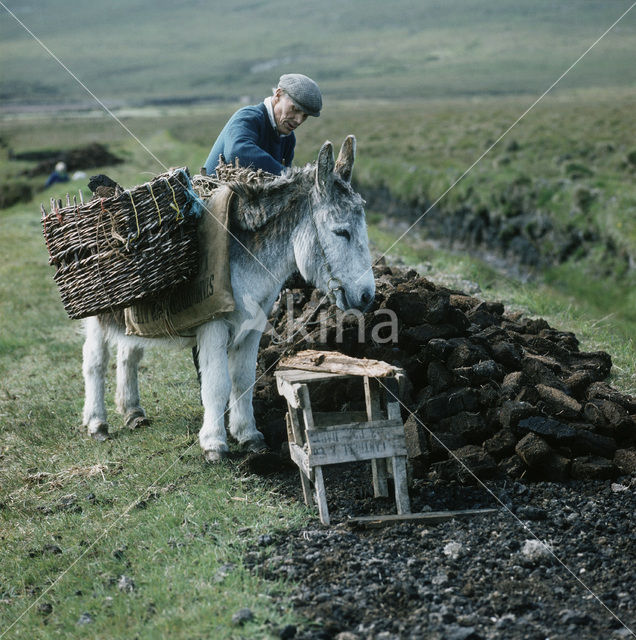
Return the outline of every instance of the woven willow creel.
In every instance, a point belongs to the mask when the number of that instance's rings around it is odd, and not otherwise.
[[[197,225],[201,210],[201,202],[194,193],[187,168],[181,168],[159,175],[150,182],[107,198],[97,198],[82,204],[71,204],[67,195],[67,207],[53,201],[50,213],[43,212],[42,224],[51,264],[56,267],[54,278],[59,288],[63,304],[69,316],[76,319],[123,308],[140,301],[154,298],[193,277],[198,267]]]

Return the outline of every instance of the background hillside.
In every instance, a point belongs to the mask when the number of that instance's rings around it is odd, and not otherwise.
[[[189,100],[236,100],[243,96],[260,97],[283,71],[301,69],[320,83],[328,98],[413,98],[540,93],[632,4],[624,0],[580,0],[516,2],[511,0],[399,0],[392,2],[373,0],[324,0],[319,3],[281,0],[220,2],[150,0],[114,0],[96,5],[78,0],[9,0],[4,4],[101,98],[112,104]],[[0,79],[0,97],[4,104],[88,101],[87,95],[4,9],[0,9],[0,59],[3,63]],[[633,59],[636,19],[629,15],[561,85],[559,90],[596,87],[606,91],[634,85],[636,74]]]

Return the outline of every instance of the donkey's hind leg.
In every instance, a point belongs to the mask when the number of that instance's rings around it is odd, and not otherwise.
[[[117,376],[116,405],[118,410],[124,417],[126,426],[132,429],[150,424],[144,410],[140,405],[138,385],[138,366],[144,352],[143,347],[134,339],[123,336],[118,339],[117,362]]]
[[[225,430],[225,412],[230,391],[230,379],[228,371],[227,348],[229,334],[227,325],[222,321],[212,321],[200,327],[197,336],[198,356],[201,375],[201,398],[204,409],[203,425],[199,433],[199,441],[205,457],[208,462],[216,462],[228,456],[228,449]]]
[[[251,331],[240,343],[232,345],[228,350],[229,370],[232,386],[229,403],[230,418],[229,425],[231,434],[243,447],[252,452],[259,452],[267,449],[264,437],[256,428],[252,401],[255,378],[256,360],[261,333],[257,331]]]
[[[83,424],[87,427],[89,435],[97,440],[105,440],[108,436],[108,428],[106,410],[104,400],[104,387],[109,355],[108,345],[104,331],[97,317],[88,317],[85,322],[85,329],[86,335],[83,350],[83,373],[85,385],[85,400],[83,414]]]

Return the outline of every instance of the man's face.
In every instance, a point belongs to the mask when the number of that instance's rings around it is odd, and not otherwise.
[[[272,101],[274,116],[279,133],[286,136],[299,126],[307,119],[308,115],[297,107],[288,95],[284,93],[281,89],[277,89],[273,97]]]

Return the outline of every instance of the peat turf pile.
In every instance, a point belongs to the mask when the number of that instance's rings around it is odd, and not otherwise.
[[[275,331],[263,336],[260,354],[254,398],[256,419],[273,447],[284,441],[284,403],[277,394],[273,375],[274,365],[282,355],[308,348],[337,350],[351,356],[379,359],[403,368],[410,379],[402,401],[409,456],[416,478],[431,474],[470,483],[472,477],[463,465],[482,478],[504,475],[540,480],[605,479],[636,471],[636,399],[621,393],[604,382],[611,369],[611,358],[606,352],[582,352],[575,334],[554,329],[545,320],[528,318],[516,313],[505,314],[502,303],[488,302],[435,284],[415,273],[381,265],[375,268],[377,290],[375,307],[365,315],[361,329],[360,318],[341,314],[327,304],[320,304],[322,296],[300,281],[292,283],[269,319]],[[348,385],[327,386],[311,395],[317,409],[330,411],[364,409],[362,400],[352,400],[355,391]],[[389,325],[390,311],[398,318],[397,327]]]

